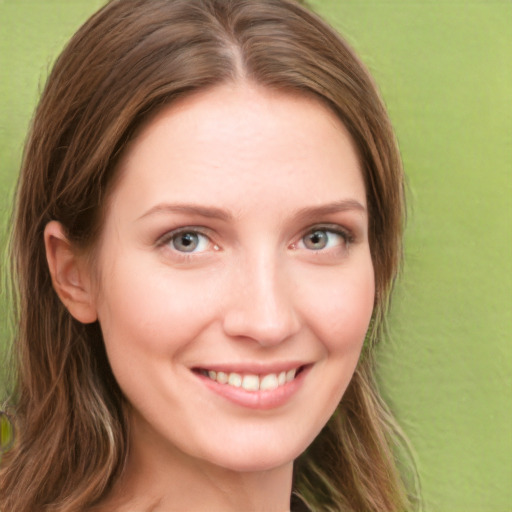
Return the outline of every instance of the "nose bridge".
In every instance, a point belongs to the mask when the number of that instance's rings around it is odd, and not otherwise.
[[[263,345],[272,345],[280,343],[295,333],[299,324],[296,310],[294,306],[292,285],[286,267],[279,256],[267,247],[261,247],[258,251],[252,252],[241,259],[233,276],[233,294],[224,317],[224,327],[227,334],[236,337],[250,338]]]

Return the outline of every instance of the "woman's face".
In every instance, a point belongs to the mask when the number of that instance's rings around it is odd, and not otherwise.
[[[368,218],[365,189],[358,159],[350,135],[331,111],[313,99],[241,84],[221,86],[188,98],[160,112],[131,145],[120,165],[120,180],[112,194],[99,246],[96,308],[112,370],[130,406],[134,443],[156,446],[160,453],[176,453],[195,464],[212,463],[235,471],[264,470],[290,463],[310,444],[332,414],[347,387],[357,363],[374,304],[374,276],[368,241]]]

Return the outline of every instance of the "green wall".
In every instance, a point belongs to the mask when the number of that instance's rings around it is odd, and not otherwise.
[[[395,125],[409,181],[409,215],[404,273],[394,300],[389,338],[380,350],[380,378],[384,392],[416,450],[426,512],[512,512],[512,142],[512,2],[508,0],[433,1],[311,0],[312,4],[346,35],[370,68],[379,83]],[[5,226],[24,137],[44,76],[62,45],[83,20],[101,4],[101,0],[0,0],[0,215]],[[5,319],[1,321],[2,341],[8,338]]]

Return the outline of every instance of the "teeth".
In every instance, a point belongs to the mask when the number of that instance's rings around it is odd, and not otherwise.
[[[261,379],[260,388],[262,390],[272,390],[277,388],[278,386],[278,379],[276,375],[277,374],[269,374],[267,375]]]
[[[273,373],[259,376],[252,374],[242,375],[238,373],[227,373],[220,371],[217,372],[212,370],[201,372],[205,375],[221,384],[226,384],[252,392],[259,391],[273,390],[294,380],[297,372],[297,369],[287,371],[283,371],[278,374]]]
[[[242,386],[245,390],[252,391],[257,391],[260,387],[260,380],[258,376],[256,375],[245,375],[243,378],[242,382]]]
[[[234,373],[230,373],[228,379],[228,384],[235,387],[241,387],[242,383],[242,377],[240,374]]]
[[[224,384],[228,383],[228,376],[226,373],[222,372],[217,372],[217,374],[216,379],[218,383]]]

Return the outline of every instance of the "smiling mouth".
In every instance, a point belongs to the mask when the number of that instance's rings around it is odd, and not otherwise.
[[[217,371],[198,368],[193,371],[207,378],[220,384],[236,388],[240,388],[250,392],[267,391],[273,390],[282,387],[291,382],[304,370],[306,366],[300,366],[300,367],[277,373],[259,374],[255,374]]]

